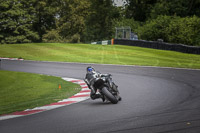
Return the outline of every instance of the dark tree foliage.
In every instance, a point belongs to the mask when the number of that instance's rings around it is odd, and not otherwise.
[[[105,39],[110,39],[112,35],[112,24],[113,26],[112,19],[119,17],[119,12],[118,14],[117,9],[113,4],[112,0],[90,0],[91,4],[90,15],[86,21],[87,21],[87,30],[85,34],[85,38],[86,40],[90,40],[95,41]]]
[[[114,38],[115,27],[120,26],[130,26],[134,32],[138,33],[140,39],[155,40],[161,38],[169,42],[184,43],[191,45],[199,45],[200,31],[197,29],[200,15],[200,0],[126,0],[127,4],[123,7],[117,7],[113,4],[113,0],[0,0],[0,43],[2,44],[36,42],[88,42]]]
[[[37,31],[39,36],[39,40],[41,43],[43,34],[45,34],[47,30],[49,30],[56,27],[56,18],[55,18],[57,10],[58,10],[57,7],[59,5],[57,1],[49,0],[33,0],[31,4],[34,8],[34,17],[35,15],[33,26],[35,31]]]
[[[57,24],[60,35],[64,38],[70,41],[72,39],[73,42],[79,42],[80,40],[80,35],[84,32],[86,28],[86,23],[85,25],[86,19],[90,13],[89,11],[90,7],[90,1],[88,0],[67,0],[61,0],[62,3],[61,4],[60,9],[58,15],[58,19],[57,17],[58,22]],[[75,41],[76,40],[78,41]]]
[[[127,0],[126,11],[126,17],[135,19],[137,21],[141,21],[143,22],[149,19],[155,18],[160,15],[165,15],[172,16],[174,15],[182,17],[191,16],[195,15],[200,17],[200,0]]]
[[[1,43],[15,43],[34,42],[41,41],[42,39],[42,35],[48,30],[55,27],[55,20],[56,6],[54,1],[50,0],[20,0],[4,0],[1,2],[0,11],[1,9],[0,20],[1,20],[0,25],[1,34],[0,35],[1,39]]]
[[[149,17],[151,10],[157,1],[158,0],[127,0],[126,13],[126,17],[128,18],[132,18],[137,21],[141,21],[143,22]]]
[[[33,8],[29,7],[30,6],[29,3],[24,0],[5,0],[7,1],[2,0],[0,6],[0,43],[20,43],[36,41],[39,39],[38,33],[34,31],[33,26],[34,21],[34,17],[32,14],[34,13]]]
[[[133,19],[133,22],[130,24],[134,24],[134,21],[137,21],[142,22],[141,25],[134,29],[138,34],[139,35],[139,39],[150,40],[156,40],[161,38],[162,39],[167,42],[176,43],[181,43],[189,45],[197,45],[199,46],[200,31],[198,27],[199,27],[200,21],[200,0],[127,0],[127,4],[125,10],[125,17],[129,19],[129,20]]]
[[[155,19],[149,20],[149,21],[138,29],[138,33],[139,37],[145,40],[148,40],[157,41],[157,39],[161,38],[166,42],[176,43],[180,43],[190,45],[195,45],[200,46],[200,18],[195,16],[191,17],[187,17],[183,18],[176,16],[159,16]]]

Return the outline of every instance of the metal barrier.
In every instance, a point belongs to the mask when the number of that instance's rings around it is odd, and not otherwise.
[[[157,41],[153,41],[137,40],[132,40],[118,39],[114,39],[114,44],[127,45],[132,46],[136,46],[148,48],[159,49],[164,50],[168,50],[180,52],[187,53],[196,54],[200,54],[200,47],[195,46],[191,46],[180,44],[173,44]]]
[[[99,41],[95,42],[91,42],[91,44],[95,44],[108,45],[112,45],[113,43],[113,39],[111,40]]]

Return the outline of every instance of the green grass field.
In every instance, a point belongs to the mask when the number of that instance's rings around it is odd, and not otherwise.
[[[109,45],[105,46],[101,45],[81,44],[72,44],[50,43],[36,43],[32,44],[24,44],[4,45],[0,45],[0,57],[10,57],[23,58],[27,60],[51,61],[72,62],[92,63],[107,64],[133,65],[152,66],[168,67],[189,68],[200,69],[200,55],[180,53],[181,52],[168,51],[152,49],[144,48],[129,46],[115,45],[113,46]]]
[[[187,54],[178,52],[159,50],[144,48],[130,46],[114,45],[115,46],[109,45],[106,46],[102,45],[80,44],[72,44],[50,43],[35,43],[33,44],[20,44],[0,45],[0,57],[9,57],[22,58],[26,60],[50,61],[71,62],[93,63],[104,64],[136,65],[149,66],[171,67],[186,68],[200,69],[200,55],[191,54]],[[35,74],[31,74],[18,72],[0,71],[0,114],[3,114],[35,107],[40,106],[61,100],[70,96],[80,91],[80,89],[73,89],[75,88],[79,88],[80,86],[65,81],[60,78],[56,77]],[[61,91],[57,88],[59,84],[63,85]]]
[[[81,87],[79,85],[71,83],[72,82],[67,82],[58,77],[48,76],[44,75],[34,74],[19,72],[4,71],[0,70],[0,114],[5,114],[17,111],[21,111],[26,109],[44,105],[59,101],[59,100],[67,98],[71,96],[80,91]],[[61,85],[61,89],[59,89],[59,84]]]

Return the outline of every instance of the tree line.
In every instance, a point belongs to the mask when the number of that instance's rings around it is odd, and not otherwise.
[[[180,43],[188,45],[199,46],[200,46],[200,0],[127,0],[128,4],[125,10],[126,17],[125,21],[132,22],[131,28],[132,26],[133,31],[137,32],[138,35],[140,39],[146,40],[157,41],[157,39],[162,39],[166,42],[175,43]],[[130,19],[134,19],[132,20],[130,21]],[[123,23],[123,20],[122,22],[119,23]]]
[[[114,38],[115,27],[122,26],[131,26],[133,32],[137,32],[139,39],[152,40],[162,39],[165,41],[175,43],[182,43],[190,45],[200,45],[200,4],[200,0],[126,0],[125,6],[121,7],[114,6],[113,0],[35,0],[0,0],[0,43],[3,44],[39,42],[88,42],[101,40]]]

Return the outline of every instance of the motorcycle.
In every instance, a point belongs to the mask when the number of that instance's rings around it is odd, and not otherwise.
[[[100,95],[108,101],[109,101],[114,104],[117,104],[121,99],[121,97],[119,95],[118,86],[116,85],[115,84],[112,80],[111,76],[113,75],[109,74],[105,74],[107,75],[99,74],[98,73],[93,75],[94,76],[92,81],[91,82],[92,84],[91,91],[95,92],[99,92]]]

